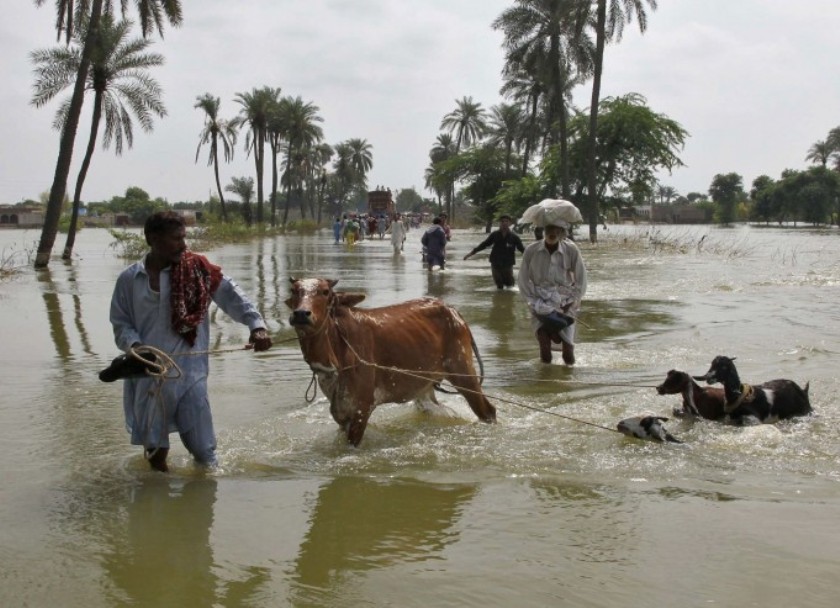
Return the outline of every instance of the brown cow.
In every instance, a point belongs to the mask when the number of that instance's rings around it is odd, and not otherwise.
[[[496,412],[483,393],[472,360],[473,351],[481,363],[470,329],[458,312],[438,299],[424,298],[378,308],[364,309],[353,308],[365,295],[332,291],[337,280],[291,278],[292,296],[285,302],[293,311],[289,321],[296,331],[304,358],[317,377],[319,385],[330,401],[330,413],[355,447],[360,443],[374,406],[384,403],[402,403],[414,400],[434,400],[434,387],[443,380],[449,381],[464,397],[473,411],[484,422],[495,422]]]

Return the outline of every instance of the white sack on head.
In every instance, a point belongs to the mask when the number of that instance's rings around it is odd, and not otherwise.
[[[539,203],[533,205],[527,209],[517,223],[520,224],[531,224],[537,227],[544,227],[548,225],[556,225],[565,227],[571,224],[583,223],[583,218],[579,210],[572,202],[561,199],[544,199]]]

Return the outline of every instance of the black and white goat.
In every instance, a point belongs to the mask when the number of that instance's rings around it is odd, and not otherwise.
[[[733,362],[735,358],[718,356],[713,359],[709,370],[704,376],[695,376],[695,380],[704,380],[710,384],[718,382],[723,383],[725,394],[724,413],[734,417],[749,415],[754,416],[763,423],[773,423],[779,420],[810,414],[812,410],[808,394],[809,384],[805,385],[804,389],[794,382],[786,379],[777,379],[756,385],[742,384]]]
[[[679,417],[692,415],[711,420],[722,420],[727,417],[724,410],[725,398],[724,389],[716,387],[703,387],[697,384],[688,373],[673,369],[668,371],[664,382],[655,388],[660,395],[682,394],[683,404],[682,410],[674,409],[674,415]]]

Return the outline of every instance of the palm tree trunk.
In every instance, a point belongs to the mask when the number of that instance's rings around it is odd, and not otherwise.
[[[277,187],[278,183],[277,158],[277,149],[279,144],[275,143],[272,146],[272,164],[271,168],[272,172],[271,203],[271,224],[272,228],[276,226]]]
[[[264,135],[261,129],[255,129],[255,137],[259,140],[254,142],[254,151],[257,179],[257,223],[263,223],[263,214],[264,192],[263,186],[264,166]]]
[[[217,147],[217,137],[214,132],[213,139],[214,137],[213,146],[213,158],[215,179],[220,200],[222,219],[223,222],[227,222],[227,214],[223,192],[220,180]]]
[[[283,226],[287,225],[288,218],[290,201],[291,185],[289,182],[290,177],[288,168],[287,166],[286,175],[287,179],[286,188],[286,196],[284,209]]]
[[[61,134],[60,147],[53,181],[50,191],[42,232],[35,259],[34,268],[44,268],[48,266],[52,250],[57,234],[62,205],[66,193],[67,183],[72,161],[73,147],[83,104],[86,82],[96,38],[99,33],[99,25],[102,9],[103,0],[93,0],[87,34],[81,56],[76,81],[70,103],[67,120]]]
[[[596,34],[596,50],[590,112],[589,131],[589,141],[587,159],[588,213],[590,241],[593,243],[597,242],[598,203],[596,188],[596,152],[598,107],[599,103],[605,41],[606,7],[606,0],[598,0]]]
[[[559,127],[561,165],[561,186],[562,198],[566,200],[570,200],[570,168],[568,146],[568,127],[566,105],[564,101],[560,106]]]
[[[72,256],[72,251],[75,243],[80,203],[81,194],[86,176],[95,148],[98,130],[98,126],[101,118],[102,100],[102,93],[97,91],[94,102],[91,124],[91,128],[90,135],[85,155],[77,179],[72,206],[72,213],[68,233],[62,258],[65,260],[70,260]]]
[[[538,107],[538,101],[539,95],[536,94],[532,96],[532,108],[525,140],[525,149],[523,158],[522,173],[522,177],[526,177],[527,173],[530,155],[533,141],[532,142]]]

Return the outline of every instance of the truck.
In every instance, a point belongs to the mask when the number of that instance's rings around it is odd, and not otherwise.
[[[368,192],[368,215],[378,216],[384,215],[390,219],[393,219],[395,212],[395,204],[392,197],[392,192],[389,190],[374,190]]]

